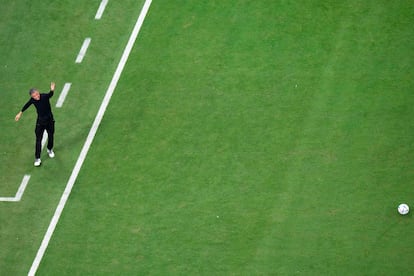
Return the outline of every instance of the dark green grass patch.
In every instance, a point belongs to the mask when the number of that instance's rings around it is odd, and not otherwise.
[[[51,249],[44,265],[44,269],[61,268],[57,260],[66,259],[76,272],[114,272],[148,274],[296,274],[399,274],[413,271],[409,261],[412,254],[411,217],[400,217],[395,210],[400,200],[409,202],[413,194],[410,185],[412,177],[412,95],[413,82],[411,77],[413,41],[406,23],[412,13],[412,5],[378,3],[348,4],[249,2],[226,3],[210,1],[201,4],[177,6],[170,3],[155,3],[104,120]],[[68,251],[58,250],[65,244],[76,241]]]

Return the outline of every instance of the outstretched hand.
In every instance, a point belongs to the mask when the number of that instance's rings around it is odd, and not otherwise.
[[[22,114],[22,112],[19,112],[15,117],[15,121],[19,121],[20,118]]]
[[[50,90],[53,91],[55,90],[55,83],[53,82],[51,82],[50,86]]]

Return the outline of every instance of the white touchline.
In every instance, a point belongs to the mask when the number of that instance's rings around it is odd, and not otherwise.
[[[66,97],[71,87],[71,83],[65,83],[65,84],[61,93],[56,104],[57,109],[62,107]]]
[[[77,161],[63,193],[44,237],[28,274],[30,276],[35,275],[38,268],[49,243],[49,242],[67,201],[90,147],[111,98],[128,58],[151,4],[152,0],[146,0],[134,27],[128,42],[125,48],[120,61],[117,67],[110,84],[106,92],[105,96],[96,116],[92,126]]]
[[[81,63],[85,55],[91,41],[91,38],[85,38],[75,62],[77,63]]]
[[[102,0],[95,16],[96,21],[97,20],[101,19],[102,16],[106,6],[108,2],[108,0]]]
[[[30,175],[24,175],[24,176],[20,185],[14,197],[0,197],[0,201],[16,202],[20,201],[22,197],[26,187],[30,179]]]

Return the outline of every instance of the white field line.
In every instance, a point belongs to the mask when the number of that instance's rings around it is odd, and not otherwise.
[[[81,63],[85,55],[91,41],[91,38],[85,38],[75,62],[77,63]]]
[[[44,149],[45,146],[48,139],[48,135],[46,129],[43,134],[42,140],[41,145],[42,143],[42,147],[40,148]]]
[[[29,181],[31,176],[29,175],[24,175],[24,176],[16,194],[14,197],[0,197],[0,201],[16,202],[20,201],[22,197],[26,187]]]
[[[108,2],[108,0],[102,0],[95,16],[96,21],[97,20],[101,19],[102,16],[106,6]]]
[[[56,104],[57,109],[62,107],[66,97],[71,87],[71,83],[65,83],[65,84],[61,93]]]
[[[77,161],[56,209],[39,249],[28,274],[30,276],[34,276],[38,268],[61,215],[84,161],[103,117],[112,95],[115,89],[128,58],[138,35],[151,4],[152,0],[146,0],[135,25],[120,61],[117,67],[95,119]]]

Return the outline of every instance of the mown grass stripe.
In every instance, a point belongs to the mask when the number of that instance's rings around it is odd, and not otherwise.
[[[144,4],[128,42],[112,79],[100,108],[80,154],[71,175],[54,214],[34,260],[30,269],[28,275],[35,275],[51,238],[62,213],[78,175],[92,143],[98,128],[101,122],[107,107],[129,56],[143,23],[152,1],[150,0],[146,0]]]

